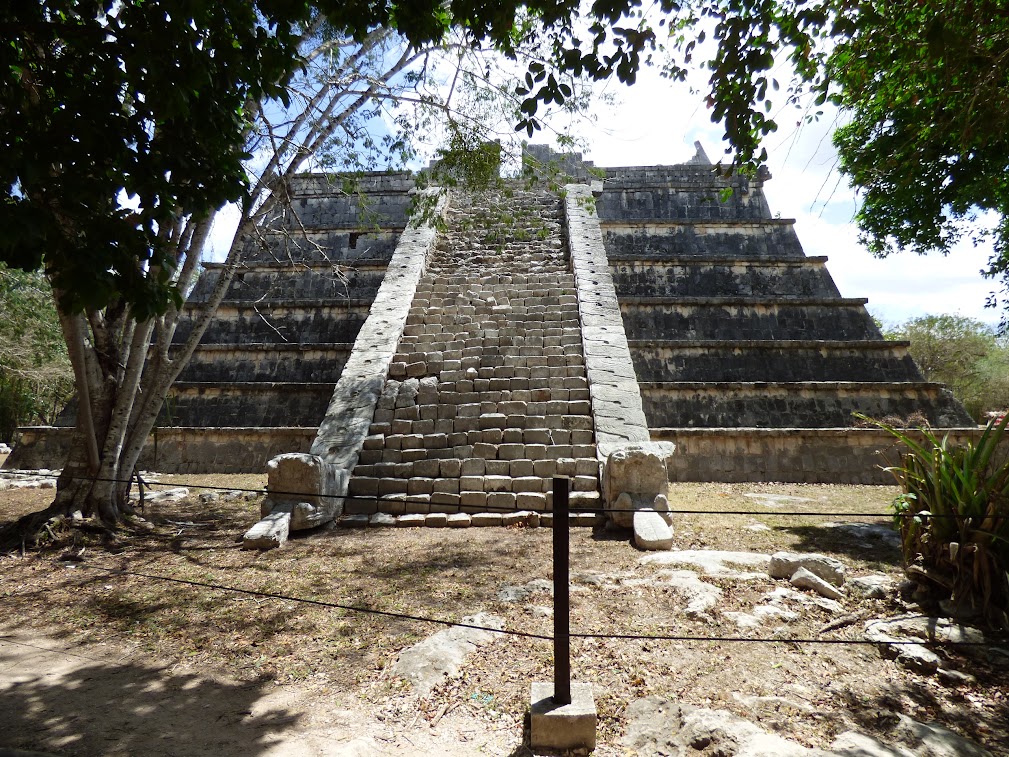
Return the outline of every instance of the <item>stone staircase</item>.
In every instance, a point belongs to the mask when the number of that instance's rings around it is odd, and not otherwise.
[[[555,192],[526,190],[510,184],[503,191],[451,192],[444,230],[440,233],[418,287],[372,423],[351,478],[344,513],[361,516],[377,512],[413,515],[452,513],[448,525],[468,525],[471,520],[488,526],[502,521],[504,513],[551,508],[551,479],[555,474],[571,476],[572,500],[585,505],[598,500],[598,466],[574,279],[565,242],[561,201]]]

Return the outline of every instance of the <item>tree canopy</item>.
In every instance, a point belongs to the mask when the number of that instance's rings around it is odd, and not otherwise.
[[[701,48],[711,69],[711,119],[723,123],[735,166],[754,171],[764,158],[759,139],[777,127],[767,112],[778,83],[770,73],[778,51],[787,50],[796,78],[786,95],[826,87],[823,38],[846,32],[833,0],[662,0],[645,12],[638,0],[504,0],[489,4],[481,0],[352,0],[37,0],[0,11],[0,27],[9,41],[0,52],[0,174],[6,192],[0,207],[0,260],[25,269],[44,265],[66,309],[77,312],[122,299],[139,319],[155,315],[180,299],[171,278],[168,231],[179,214],[205,214],[225,202],[248,199],[249,179],[243,166],[251,106],[263,100],[285,100],[285,85],[303,65],[297,43],[312,26],[361,41],[381,27],[400,33],[415,47],[440,42],[453,29],[469,47],[487,46],[512,59],[533,48],[543,52],[523,61],[527,71],[513,93],[518,107],[516,129],[535,132],[543,106],[562,103],[574,97],[568,76],[634,82],[640,67],[654,62],[671,78],[682,79]],[[703,47],[709,33],[714,46]]]
[[[415,46],[441,41],[454,28],[473,46],[487,45],[512,58],[523,45],[538,44],[545,53],[532,61],[514,93],[521,108],[515,126],[532,134],[539,126],[539,108],[573,96],[563,74],[633,83],[641,66],[654,62],[671,78],[683,78],[698,55],[710,71],[708,101],[713,121],[723,123],[733,168],[755,170],[765,157],[760,139],[777,129],[778,105],[819,106],[829,98],[846,111],[851,121],[836,134],[842,169],[864,194],[858,221],[869,249],[880,256],[901,249],[947,252],[962,235],[976,232],[976,212],[991,209],[998,218],[991,274],[1007,274],[1006,235],[1009,86],[1009,18],[998,0],[681,0],[661,0],[646,12],[637,0],[598,0],[586,6],[574,0],[411,0],[374,2],[326,0],[37,0],[0,10],[0,26],[9,42],[0,48],[0,176],[6,191],[0,206],[0,260],[28,270],[43,262],[66,307],[78,311],[122,297],[141,318],[160,312],[179,296],[168,275],[146,275],[170,265],[163,236],[177,213],[202,213],[247,196],[248,177],[243,166],[250,103],[285,96],[284,85],[302,65],[296,45],[306,27],[323,24],[357,41],[381,27],[397,31]]]
[[[180,209],[200,214],[241,197],[247,180],[244,167],[244,112],[248,101],[282,94],[281,85],[294,69],[292,22],[306,18],[307,5],[239,0],[199,2],[97,2],[93,0],[47,0],[7,6],[0,13],[0,24],[10,41],[0,49],[0,180],[7,191],[0,206],[0,259],[27,270],[44,264],[65,308],[72,311],[103,306],[118,296],[126,300],[141,320],[162,309],[177,293],[170,287],[164,232]],[[147,269],[161,267],[163,276],[146,276]],[[275,22],[277,6],[289,15]]]
[[[128,305],[134,317],[143,320],[182,302],[171,276],[171,233],[180,214],[204,216],[224,203],[248,199],[247,140],[250,120],[259,102],[273,100],[286,104],[286,84],[303,65],[298,46],[307,30],[323,27],[363,42],[374,29],[387,25],[401,33],[414,45],[440,40],[452,26],[463,26],[471,45],[485,40],[509,53],[516,47],[517,13],[532,14],[548,25],[570,16],[575,2],[485,3],[470,1],[350,2],[323,0],[38,0],[0,8],[0,27],[7,42],[0,47],[0,180],[5,192],[0,204],[0,260],[28,271],[44,265],[65,311],[97,309],[117,300]]]
[[[962,237],[979,240],[989,225],[977,217],[980,211],[993,211],[998,217],[994,239],[996,252],[991,273],[1006,273],[1009,265],[1009,97],[1009,15],[1000,0],[889,0],[858,4],[849,35],[831,54],[828,67],[836,101],[849,119],[834,135],[842,170],[862,194],[857,219],[865,245],[878,257],[908,248],[921,253],[948,253]]]

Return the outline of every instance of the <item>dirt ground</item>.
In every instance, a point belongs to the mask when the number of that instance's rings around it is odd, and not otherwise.
[[[553,677],[550,641],[507,635],[479,649],[460,672],[422,700],[388,670],[401,650],[440,630],[441,626],[295,601],[299,599],[447,620],[487,611],[503,617],[508,630],[551,635],[550,594],[538,588],[521,601],[503,601],[500,589],[551,577],[551,531],[531,528],[322,530],[294,538],[283,549],[262,553],[241,550],[240,535],[256,518],[259,494],[201,502],[197,488],[185,500],[147,505],[145,525],[108,539],[76,530],[57,530],[42,550],[0,556],[0,746],[77,755],[493,754],[531,756],[523,729],[531,682]],[[794,621],[741,630],[730,614],[750,610],[781,581],[701,576],[723,594],[711,612],[688,616],[685,597],[660,579],[666,567],[645,562],[624,533],[579,528],[571,533],[572,632],[592,634],[676,635],[690,640],[573,639],[573,677],[593,684],[599,715],[597,755],[621,755],[628,703],[653,694],[692,704],[724,708],[808,746],[826,747],[837,733],[853,728],[884,737],[898,712],[946,726],[1001,754],[1009,754],[1009,712],[1004,691],[1005,670],[947,651],[947,666],[972,674],[977,681],[953,687],[902,668],[868,645],[792,643],[786,639],[859,639],[866,619],[904,613],[900,600],[844,600],[845,624],[828,630],[838,614],[808,606]],[[671,506],[704,514],[675,516],[675,549],[820,551],[844,561],[850,577],[879,571],[900,579],[899,554],[894,542],[832,527],[830,523],[879,523],[897,490],[887,487],[738,484],[680,484],[670,487]],[[47,504],[51,490],[0,491],[0,524]],[[162,476],[162,483],[252,488],[265,484],[262,476]],[[764,638],[765,642],[691,640],[706,636]],[[289,599],[229,591],[235,588],[278,595]]]

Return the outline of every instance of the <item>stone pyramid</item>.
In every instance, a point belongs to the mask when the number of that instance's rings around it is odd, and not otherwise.
[[[677,451],[666,460],[671,480],[884,482],[875,452],[888,442],[877,430],[853,427],[852,411],[876,417],[922,414],[936,427],[968,429],[973,421],[941,386],[924,382],[904,343],[884,341],[860,299],[841,298],[821,258],[805,257],[790,220],[774,218],[762,193],[765,177],[720,179],[703,152],[681,165],[597,169],[579,157],[532,147],[531,158],[560,166],[570,184],[565,190],[507,182],[485,193],[450,190],[440,197],[441,222],[408,226],[408,210],[416,191],[408,174],[365,174],[350,188],[339,178],[305,174],[291,188],[293,203],[259,230],[224,303],[173,390],[141,464],[146,468],[183,472],[261,471],[277,454],[310,452],[329,467],[321,474],[341,494],[356,496],[363,516],[380,509],[398,516],[417,511],[476,512],[483,502],[522,510],[546,499],[550,475],[572,475],[580,497],[599,497],[598,466],[619,444],[672,441]],[[27,428],[7,466],[52,468],[69,442],[69,428]],[[209,264],[193,295],[193,308],[212,290],[219,266]],[[372,495],[394,504],[366,504]]]

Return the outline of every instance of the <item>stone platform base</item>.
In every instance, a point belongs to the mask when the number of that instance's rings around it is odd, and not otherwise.
[[[524,525],[530,527],[553,527],[553,513],[521,510],[503,512],[477,512],[473,513],[457,512],[436,512],[395,515],[383,512],[371,514],[357,514],[345,515],[338,520],[339,526],[346,528],[391,527],[407,528],[411,527],[454,528]],[[589,512],[585,513],[570,513],[569,518],[569,527],[591,527],[602,526],[606,520],[601,512]]]
[[[139,469],[167,473],[262,473],[270,459],[283,452],[308,452],[317,429],[313,427],[202,428],[170,427],[157,429],[150,437],[139,461]],[[3,468],[16,469],[62,468],[72,442],[73,429],[58,427],[26,427],[19,430],[20,436]]]
[[[531,689],[530,714],[530,742],[533,749],[563,750],[574,749],[594,750],[596,742],[596,728],[597,714],[590,683],[571,683],[571,704],[559,705],[553,701],[554,684],[550,682],[533,682]]]
[[[881,468],[897,462],[902,447],[893,436],[882,430],[870,428],[782,428],[651,428],[652,439],[675,442],[676,451],[668,463],[669,479],[674,482],[770,482],[863,484],[887,485],[895,483],[893,477]],[[933,428],[933,433],[940,438],[948,434],[951,442],[956,444],[979,438],[983,428]]]

